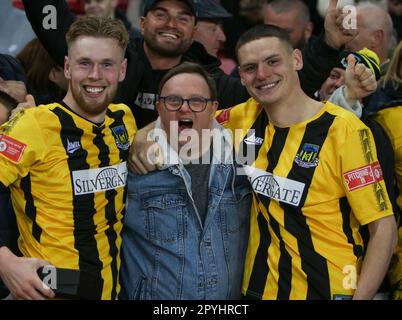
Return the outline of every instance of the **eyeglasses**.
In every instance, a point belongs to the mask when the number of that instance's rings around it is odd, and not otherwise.
[[[183,97],[177,96],[172,95],[170,96],[159,96],[159,100],[162,100],[166,108],[170,111],[176,111],[180,110],[184,102],[187,102],[187,104],[192,112],[200,112],[204,111],[208,103],[214,101],[213,99],[200,97],[194,97],[187,99],[181,98]]]

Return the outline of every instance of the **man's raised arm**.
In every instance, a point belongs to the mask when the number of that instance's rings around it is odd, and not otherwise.
[[[60,66],[64,66],[64,57],[67,53],[67,46],[65,36],[70,26],[75,19],[75,17],[69,8],[65,0],[23,0],[27,18],[40,41],[51,56]]]

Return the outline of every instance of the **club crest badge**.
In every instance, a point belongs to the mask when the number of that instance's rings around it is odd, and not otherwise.
[[[118,126],[111,128],[113,135],[115,139],[116,144],[118,148],[124,150],[128,150],[130,146],[130,142],[127,131],[123,125],[119,125],[121,126]]]
[[[319,161],[319,157],[318,156],[320,147],[317,145],[312,144],[308,143],[305,143],[297,155],[296,154],[295,160],[296,164],[303,168],[312,168],[317,166]]]

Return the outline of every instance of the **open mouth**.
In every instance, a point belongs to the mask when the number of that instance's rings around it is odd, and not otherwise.
[[[193,125],[193,121],[190,119],[182,119],[178,121],[178,124],[179,132],[184,130],[187,129],[192,129]]]
[[[164,38],[171,40],[174,40],[175,41],[179,39],[179,36],[176,34],[168,32],[161,32],[158,34]]]
[[[105,87],[93,86],[84,86],[85,91],[91,96],[97,96],[101,94],[105,89]]]
[[[273,82],[271,83],[265,84],[258,86],[257,87],[258,90],[270,90],[274,88],[278,85],[279,81],[275,81],[277,82]]]

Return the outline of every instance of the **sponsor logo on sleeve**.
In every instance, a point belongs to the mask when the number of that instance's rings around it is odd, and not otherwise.
[[[383,175],[381,167],[379,163],[375,161],[375,163],[344,173],[343,175],[349,191],[352,191],[364,187],[368,185],[374,184],[383,180]]]
[[[128,150],[130,146],[130,143],[128,134],[124,125],[121,125],[111,128],[113,135],[115,139],[116,144],[118,148],[124,150]]]
[[[319,158],[318,156],[320,147],[317,145],[312,144],[308,143],[305,143],[300,151],[296,156],[294,162],[295,160],[296,164],[303,168],[312,168],[317,166],[318,164]]]
[[[18,163],[20,161],[26,147],[26,144],[25,144],[14,139],[8,136],[1,134],[0,135],[0,154],[4,155],[7,158],[13,161]]]
[[[298,206],[301,200],[305,186],[305,184],[297,181],[282,177],[274,175],[271,173],[255,168],[249,166],[245,166],[244,169],[252,185],[254,191],[257,193],[278,201],[294,206]]]
[[[125,187],[128,172],[126,162],[117,165],[100,168],[91,169],[85,170],[73,171],[72,175],[73,179],[74,195],[82,195],[96,193],[120,188]]]

